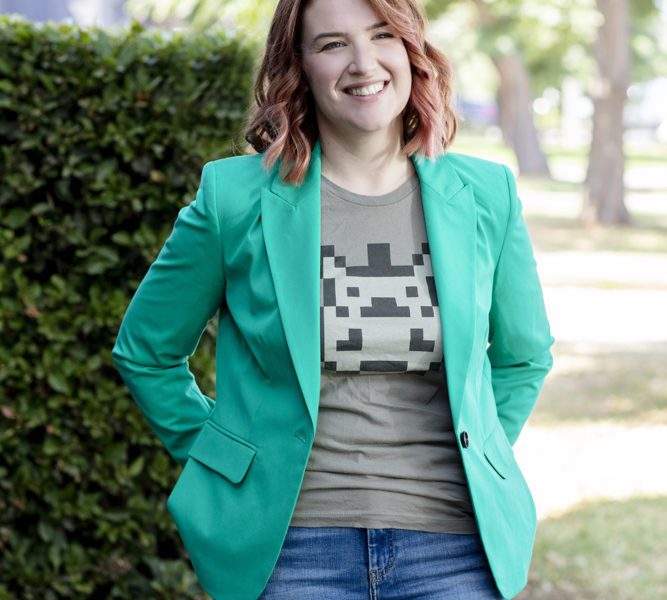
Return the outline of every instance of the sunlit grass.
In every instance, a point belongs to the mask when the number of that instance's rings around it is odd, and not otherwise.
[[[656,497],[594,503],[579,507],[558,518],[544,520],[538,528],[535,550],[527,588],[518,596],[516,600],[659,600],[667,596],[667,497]]]
[[[555,215],[551,216],[531,211],[529,196],[525,191],[522,198],[526,207],[526,220],[536,249],[543,252],[566,251],[644,253],[648,252],[663,253],[667,252],[667,217],[653,214],[633,214],[635,225],[631,227],[623,226],[601,227],[584,226],[576,217]],[[552,210],[557,211],[559,206],[553,206]]]

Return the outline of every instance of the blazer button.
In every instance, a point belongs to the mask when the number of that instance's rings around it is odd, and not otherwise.
[[[467,432],[463,431],[462,433],[461,431],[460,438],[461,444],[463,448],[468,448],[469,446],[469,437]]]

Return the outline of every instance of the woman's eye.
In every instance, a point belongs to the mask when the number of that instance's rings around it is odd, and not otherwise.
[[[386,39],[393,38],[394,36],[392,33],[388,32],[381,32],[383,33],[379,33],[375,36],[376,38],[377,39]]]
[[[322,47],[322,50],[328,50],[335,49],[343,46],[342,42],[338,41],[333,41],[335,42],[330,42],[326,44]]]

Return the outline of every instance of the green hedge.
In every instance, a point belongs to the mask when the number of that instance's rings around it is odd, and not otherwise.
[[[193,199],[204,161],[230,154],[240,135],[252,84],[256,49],[240,41],[216,35],[168,35],[145,31],[136,25],[120,34],[63,25],[39,26],[9,17],[0,19],[0,316],[0,599],[45,600],[64,598],[198,598],[203,597],[165,507],[167,494],[179,471],[150,431],[114,369],[110,353],[122,315],[135,289],[169,232],[179,208]],[[212,368],[214,337],[208,331],[193,362],[203,390],[213,396]]]

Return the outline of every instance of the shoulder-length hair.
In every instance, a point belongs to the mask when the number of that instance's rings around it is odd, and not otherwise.
[[[297,185],[303,181],[318,134],[314,104],[302,70],[301,36],[302,32],[302,13],[309,0],[279,0],[268,34],[265,53],[258,72],[254,92],[255,102],[251,112],[245,138],[256,151],[264,154],[264,164],[268,170],[281,158],[281,174],[283,181]],[[399,33],[407,50],[412,72],[412,86],[411,95],[403,114],[404,151],[408,156],[417,153],[432,158],[444,153],[456,134],[457,124],[452,105],[452,71],[448,59],[425,39],[425,20],[415,0],[367,0],[372,9]]]

